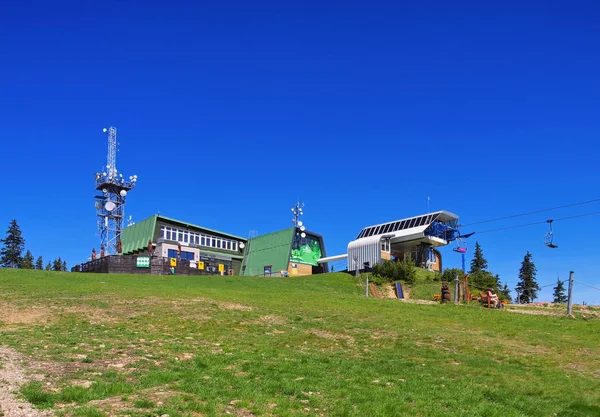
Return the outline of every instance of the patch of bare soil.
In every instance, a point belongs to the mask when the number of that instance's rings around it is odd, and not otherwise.
[[[153,402],[156,406],[160,407],[172,397],[177,395],[188,396],[190,395],[183,392],[168,389],[164,386],[160,386],[142,390],[135,394],[127,396],[121,395],[107,398],[100,400],[94,400],[87,403],[86,406],[95,406],[112,416],[121,415],[123,411],[127,410],[132,408],[135,401],[141,399],[147,400]]]
[[[323,338],[333,340],[347,340],[345,341],[349,344],[353,344],[355,339],[351,336],[346,334],[333,333],[322,330],[317,329],[313,329],[309,331],[308,332],[308,333]]]
[[[41,411],[33,408],[31,404],[16,398],[15,393],[23,384],[32,379],[26,375],[24,371],[25,367],[25,361],[23,356],[14,350],[6,347],[0,347],[0,415],[7,417],[40,417],[53,415],[52,411]]]

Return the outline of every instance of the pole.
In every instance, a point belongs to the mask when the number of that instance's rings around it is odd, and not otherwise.
[[[365,289],[366,293],[366,297],[368,297],[368,290],[369,280],[369,276],[367,273],[366,278],[366,291]]]
[[[570,271],[569,279],[568,298],[567,310],[567,314],[570,315],[572,314],[572,293],[574,277],[574,271]]]
[[[465,260],[465,255],[463,252],[461,255],[462,265],[463,274],[464,273],[466,273]]]
[[[454,299],[454,303],[457,304],[459,303],[458,291],[459,285],[459,276],[457,273],[455,279]]]

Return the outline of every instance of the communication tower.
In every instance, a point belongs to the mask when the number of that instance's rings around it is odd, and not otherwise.
[[[136,185],[137,179],[137,175],[130,176],[128,180],[122,174],[118,173],[116,166],[116,156],[117,150],[116,131],[115,127],[103,128],[103,132],[107,133],[108,139],[108,154],[106,166],[99,172],[95,173],[95,181],[96,189],[99,193],[95,197],[95,206],[98,218],[98,228],[100,232],[101,242],[101,255],[114,255],[121,252],[121,244],[120,237],[124,221],[124,211],[127,193]]]
[[[295,247],[299,247],[301,243],[301,239],[305,238],[306,236],[305,232],[306,228],[300,218],[303,214],[304,203],[297,202],[295,206],[291,210],[294,216],[292,222],[296,229],[295,237],[294,244],[295,242]]]

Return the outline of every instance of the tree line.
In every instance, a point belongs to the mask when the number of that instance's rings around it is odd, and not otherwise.
[[[469,287],[485,292],[490,289],[504,301],[512,302],[511,291],[507,284],[501,282],[499,275],[492,272],[489,268],[488,262],[485,258],[480,243],[476,242],[473,256],[468,273]],[[537,282],[537,269],[533,260],[533,255],[527,250],[520,267],[518,277],[518,282],[515,288],[516,294],[515,301],[523,304],[533,302],[541,289]],[[378,264],[373,267],[373,274],[376,282],[404,280],[408,284],[414,283],[416,275],[414,262],[410,258],[401,262],[395,262],[387,261],[382,264]],[[464,273],[461,268],[446,268],[442,274],[437,276],[436,280],[451,282],[455,280],[456,276],[463,277]],[[553,303],[567,303],[567,298],[563,283],[557,278],[557,284],[554,288]]]
[[[13,219],[10,223],[5,238],[0,239],[0,244],[2,244],[2,249],[0,249],[0,266],[4,267],[36,270],[57,271],[67,271],[67,263],[59,257],[48,263],[44,266],[43,257],[40,255],[35,259],[29,248],[23,256],[25,248],[25,240],[16,219]]]

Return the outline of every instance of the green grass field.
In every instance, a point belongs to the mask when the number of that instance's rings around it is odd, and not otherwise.
[[[392,299],[367,298],[351,276],[342,273],[296,278],[189,277],[82,274],[0,269],[0,345],[13,348],[27,357],[27,369],[37,377],[23,386],[19,394],[40,408],[52,408],[58,416],[92,417],[113,415],[146,416],[362,416],[600,416],[600,320],[521,314],[470,306],[412,304]]]

